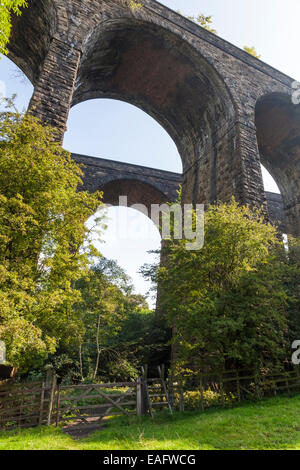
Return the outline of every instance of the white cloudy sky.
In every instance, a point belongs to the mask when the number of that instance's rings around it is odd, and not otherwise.
[[[181,172],[181,161],[176,148],[169,136],[154,120],[138,109],[125,103],[109,100],[95,100],[75,106],[71,111],[64,143],[65,147],[70,151],[152,167]],[[160,3],[190,16],[201,12],[213,16],[214,26],[220,36],[241,48],[245,45],[255,46],[264,61],[300,81],[300,66],[299,55],[300,33],[299,23],[300,13],[300,0],[165,0]],[[106,234],[106,243],[101,245],[101,249],[105,256],[116,259],[132,277],[137,291],[143,293],[150,287],[137,273],[140,265],[153,259],[146,251],[159,248],[160,241],[158,231],[149,219],[135,211],[128,212],[128,231],[124,233],[124,209],[112,208],[109,212],[110,219],[109,228]],[[1,58],[0,63],[0,93],[9,96],[17,92],[17,105],[21,108],[26,108],[32,93],[32,85],[26,80],[22,79],[15,66],[6,58]],[[264,172],[265,188],[270,191],[278,191],[275,182]]]

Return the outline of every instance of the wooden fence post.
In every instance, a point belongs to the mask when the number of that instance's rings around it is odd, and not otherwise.
[[[275,379],[274,378],[273,376],[274,381],[273,379],[272,385],[273,383],[273,391],[275,397],[277,394],[277,384]]]
[[[22,423],[23,407],[24,402],[24,398],[22,397],[21,399],[19,413],[18,426],[20,427]]]
[[[161,377],[164,382],[165,379],[165,364],[162,364],[161,367]]]
[[[143,369],[143,377],[145,381],[147,381],[148,375],[148,364],[145,364],[144,368]]]
[[[224,392],[223,377],[221,373],[219,376],[220,387],[222,402],[222,406],[225,407],[225,394]]]
[[[60,384],[58,384],[57,388],[57,392],[56,409],[56,427],[58,426],[59,420],[59,416],[60,400],[60,395],[61,391],[60,388]]]
[[[170,378],[168,382],[168,390],[170,405],[173,410],[174,408],[174,387],[173,376],[170,376]]]
[[[259,378],[259,374],[257,370],[255,370],[255,379],[254,377],[255,383],[255,391],[257,400],[261,399],[260,398],[260,391]]]
[[[40,407],[39,424],[40,425],[44,424],[43,423],[43,419],[44,405],[45,393],[45,389],[44,391],[46,384],[44,380],[42,383],[41,394]]]
[[[201,373],[200,374],[200,388],[201,404],[201,408],[203,412],[204,410],[204,396],[203,381],[203,377]]]
[[[46,380],[49,385],[47,386],[51,386],[51,389],[49,399],[49,403],[47,419],[47,425],[50,426],[51,422],[53,406],[54,399],[56,386],[56,376],[54,372],[50,369],[47,373],[47,380]],[[51,383],[50,381],[51,379]]]
[[[241,399],[241,395],[240,382],[239,372],[237,369],[236,374],[236,378],[237,390],[237,394],[238,400],[240,403]]]
[[[183,385],[181,381],[180,384],[180,393],[179,400],[180,408],[180,412],[184,412],[184,400]]]
[[[144,385],[143,380],[140,376],[137,380],[136,385],[136,410],[137,416],[141,416],[145,414],[145,402]]]
[[[286,385],[289,395],[291,392],[290,387],[290,383],[288,373],[286,376]]]
[[[296,366],[294,367],[295,371],[297,380],[296,381],[296,386],[298,382],[299,384],[300,376],[299,366]]]

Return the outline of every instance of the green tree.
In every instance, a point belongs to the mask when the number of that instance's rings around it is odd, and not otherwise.
[[[289,323],[289,342],[290,346],[295,340],[300,340],[300,314],[299,316],[300,308],[300,240],[290,236],[288,240],[288,250],[287,248],[282,252],[279,260],[280,264],[281,280],[287,294],[287,300],[288,308],[287,308]]]
[[[130,280],[123,270],[119,267],[115,261],[101,258],[95,266],[89,271],[88,275],[77,282],[76,287],[81,291],[81,302],[76,305],[76,310],[80,313],[84,329],[84,335],[82,335],[79,347],[79,352],[81,375],[83,379],[84,375],[84,369],[93,380],[97,377],[100,364],[102,372],[108,362],[113,363],[120,360],[118,353],[118,344],[115,340],[128,313],[128,302],[132,300],[132,286]]]
[[[78,281],[76,287],[82,292],[81,301],[76,305],[76,309],[80,312],[84,329],[79,348],[81,378],[89,377],[93,379],[100,375],[103,380],[122,380],[133,379],[138,375],[140,366],[153,360],[158,364],[168,356],[168,351],[165,345],[169,338],[164,323],[163,319],[157,317],[149,308],[144,297],[133,293],[131,281],[121,268],[113,261],[102,258],[91,270],[88,276]],[[76,353],[69,351],[73,359],[79,355]],[[63,351],[63,355],[69,352]]]
[[[286,311],[287,303],[286,293],[281,283],[281,264],[278,253],[282,253],[282,248],[278,241],[275,228],[265,222],[259,211],[239,206],[234,200],[229,204],[221,204],[209,208],[205,215],[205,245],[201,251],[187,251],[185,247],[186,241],[171,241],[166,247],[165,264],[157,270],[150,266],[144,268],[144,274],[159,282],[161,309],[166,313],[170,326],[174,325],[175,363],[215,369],[236,366],[249,367],[282,363],[286,357],[287,346],[288,322]]]
[[[44,126],[35,118],[29,114],[20,114],[12,107],[12,103],[8,101],[8,110],[0,114],[0,312],[0,338],[5,341],[7,348],[7,358],[10,363],[24,369],[46,357],[49,352],[53,352],[60,344],[74,341],[80,328],[80,318],[76,317],[72,308],[74,301],[79,299],[79,293],[74,287],[74,282],[87,272],[91,258],[97,253],[92,244],[92,235],[85,226],[85,222],[101,204],[101,193],[95,193],[91,195],[84,191],[76,191],[82,183],[82,171],[72,159],[69,153],[64,151],[56,141],[56,131],[51,127]]]
[[[0,3],[0,53],[5,54],[8,52],[6,47],[9,41],[12,26],[11,21],[11,14],[20,15],[22,11],[21,8],[27,7],[28,3],[26,0],[2,0]]]

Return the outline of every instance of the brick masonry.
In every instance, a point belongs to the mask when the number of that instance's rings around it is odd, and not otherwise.
[[[300,107],[293,104],[291,99],[293,79],[289,77],[153,0],[143,0],[143,8],[132,11],[123,0],[31,0],[30,6],[21,17],[14,19],[13,32],[9,47],[11,59],[24,71],[35,86],[30,106],[32,112],[58,128],[63,136],[71,106],[92,98],[114,98],[128,102],[142,109],[156,119],[172,137],[181,155],[183,166],[183,197],[185,202],[204,203],[230,200],[233,194],[239,202],[261,207],[274,219],[263,188],[260,161],[264,164],[276,180],[282,194],[285,230],[295,235],[300,235]],[[137,199],[148,177],[148,197],[156,200],[167,195],[170,189],[164,179],[154,188],[150,169],[134,179],[125,179],[119,189],[130,191],[132,200]],[[96,177],[91,175],[97,165],[89,165],[87,187],[96,187]],[[118,188],[106,185],[112,199]],[[111,162],[111,172],[121,171],[116,162]],[[133,181],[136,187],[134,196]]]

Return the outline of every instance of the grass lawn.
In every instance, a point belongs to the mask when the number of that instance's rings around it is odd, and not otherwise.
[[[0,432],[0,450],[44,450],[48,449],[57,450],[163,450],[256,449],[300,449],[300,394],[295,397],[281,397],[268,399],[255,403],[248,403],[232,409],[212,409],[203,413],[195,412],[175,413],[172,417],[165,412],[157,415],[153,421],[149,417],[140,418],[119,418],[111,419],[105,429],[96,432],[89,437],[81,440],[76,440],[64,434],[60,428],[50,427],[35,428],[27,430]]]

